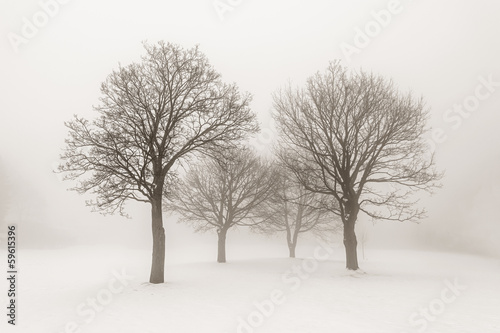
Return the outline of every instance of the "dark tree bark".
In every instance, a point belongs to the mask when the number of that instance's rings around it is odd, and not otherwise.
[[[350,270],[355,270],[359,269],[357,253],[357,238],[355,232],[355,226],[357,219],[359,211],[359,204],[355,201],[347,201],[344,206],[343,213],[344,218],[343,221],[344,225],[343,234],[343,243],[345,248],[346,254],[346,268]]]
[[[349,221],[344,227],[344,234],[343,243],[345,248],[346,254],[346,268],[350,270],[355,270],[359,269],[357,254],[357,240],[355,232],[355,223]]]
[[[165,232],[163,224],[161,198],[153,201],[152,206],[152,232],[153,240],[152,263],[150,278],[150,283],[164,283],[165,250]]]

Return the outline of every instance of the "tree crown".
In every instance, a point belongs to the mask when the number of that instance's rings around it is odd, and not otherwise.
[[[94,108],[99,115],[92,121],[76,116],[65,124],[69,129],[69,134],[59,170],[67,173],[66,178],[80,180],[73,190],[95,193],[98,199],[89,203],[102,212],[111,213],[117,210],[123,214],[123,204],[128,199],[146,202],[160,199],[163,191],[176,179],[175,165],[196,152],[210,154],[233,144],[247,135],[258,130],[254,114],[249,110],[250,94],[240,94],[235,84],[225,84],[198,48],[184,49],[177,45],[161,42],[154,45],[144,43],[145,53],[141,62],[119,67],[111,73],[101,87],[100,104]]]
[[[337,61],[331,64],[324,74],[319,73],[308,79],[305,89],[294,89],[290,86],[274,94],[275,117],[281,136],[280,142],[282,159],[307,189],[314,192],[333,195],[339,205],[332,208],[344,219],[359,209],[374,218],[401,220],[415,220],[423,216],[424,210],[413,208],[417,200],[411,199],[411,194],[418,189],[429,191],[436,187],[440,174],[434,170],[433,157],[428,154],[423,135],[426,130],[427,113],[422,100],[413,98],[411,94],[401,94],[392,83],[384,78],[363,72],[350,72]]]

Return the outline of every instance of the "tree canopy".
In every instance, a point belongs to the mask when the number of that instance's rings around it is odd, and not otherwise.
[[[350,72],[338,62],[330,63],[325,73],[318,73],[310,78],[304,88],[294,89],[290,86],[274,94],[274,114],[280,133],[280,143],[283,161],[308,191],[330,195],[336,204],[329,206],[341,219],[344,225],[344,242],[347,252],[347,268],[358,269],[354,225],[360,210],[375,219],[414,221],[424,216],[425,210],[416,205],[418,199],[411,195],[417,190],[430,191],[438,185],[439,173],[435,171],[433,156],[429,154],[423,136],[426,130],[427,113],[422,99],[416,99],[410,94],[400,93],[392,82],[381,77],[363,72]]]
[[[219,262],[225,262],[225,249],[224,244],[227,231],[234,226],[253,226],[265,222],[267,217],[260,213],[262,208],[272,195],[277,178],[275,171],[270,164],[257,155],[252,150],[244,148],[226,150],[220,158],[207,157],[191,167],[181,182],[178,183],[167,204],[167,210],[174,210],[180,214],[182,221],[193,224],[197,231],[216,230],[219,237]]]

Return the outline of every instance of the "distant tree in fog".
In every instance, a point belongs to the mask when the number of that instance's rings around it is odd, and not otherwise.
[[[270,233],[277,232],[285,232],[287,244],[289,251],[289,257],[295,258],[299,235],[308,232],[312,232],[321,237],[326,237],[340,230],[339,221],[333,213],[327,207],[326,202],[329,198],[327,196],[309,191],[294,177],[296,176],[280,164],[276,164],[276,174],[277,180],[273,191],[273,195],[261,207],[261,212],[265,217],[265,222],[254,227],[253,229],[258,232]]]
[[[203,159],[197,164],[192,166],[183,179],[175,188],[169,196],[170,200],[166,205],[168,210],[176,210],[181,216],[181,221],[191,223],[197,231],[215,230],[218,235],[218,249],[217,262],[222,263],[226,262],[226,238],[228,230],[235,226],[255,226],[266,221],[260,213],[260,207],[271,198],[277,177],[272,167],[266,162],[249,149],[235,149],[226,150],[223,155],[217,158],[207,157]]]
[[[417,220],[424,216],[424,210],[415,206],[417,201],[412,194],[418,190],[430,191],[437,186],[437,182],[441,175],[435,171],[433,158],[423,137],[426,130],[427,113],[421,100],[413,98],[410,94],[403,94],[397,91],[392,82],[378,76],[361,72],[351,73],[337,62],[331,64],[324,74],[319,73],[309,78],[304,89],[293,89],[289,87],[274,94],[274,116],[280,132],[280,144],[284,162],[306,189],[314,193],[329,195],[334,203],[333,210],[341,219],[343,226],[343,240],[346,252],[346,269],[358,270],[357,245],[355,225],[359,213],[363,212],[373,218],[400,221]]]
[[[162,215],[163,197],[176,178],[176,165],[194,153],[215,154],[248,135],[258,130],[254,115],[248,106],[251,97],[247,94],[240,94],[235,84],[225,84],[198,48],[184,49],[176,45],[161,42],[155,45],[144,44],[146,53],[141,62],[122,67],[112,72],[101,86],[100,104],[95,108],[96,118],[92,121],[77,116],[65,124],[69,129],[69,134],[59,170],[66,173],[66,179],[79,180],[74,189],[80,193],[88,192],[96,196],[95,200],[88,203],[97,210],[106,213],[124,213],[124,204],[128,199],[150,204],[152,209],[153,254],[150,283],[164,283],[165,237]]]

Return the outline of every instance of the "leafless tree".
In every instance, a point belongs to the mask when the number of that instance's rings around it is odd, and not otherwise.
[[[361,72],[353,73],[334,61],[324,74],[318,73],[309,79],[304,89],[294,89],[290,86],[274,94],[274,116],[280,131],[280,145],[287,155],[282,158],[307,190],[331,196],[336,205],[329,207],[341,218],[343,225],[343,240],[346,251],[346,267],[351,270],[358,270],[355,223],[360,212],[364,212],[373,218],[400,221],[416,221],[424,216],[425,211],[417,207],[414,192],[418,190],[432,191],[441,176],[434,168],[433,156],[427,152],[427,146],[423,138],[426,128],[427,113],[422,100],[413,98],[411,94],[403,94],[397,91],[392,82],[378,76]]]
[[[248,106],[251,97],[247,94],[240,94],[236,86],[223,83],[219,75],[198,48],[185,49],[173,44],[161,42],[153,45],[144,43],[145,51],[142,62],[119,68],[111,73],[101,87],[100,103],[96,108],[96,119],[92,121],[76,116],[65,125],[69,128],[69,134],[59,170],[66,173],[66,179],[80,180],[73,189],[81,193],[89,192],[95,195],[96,199],[87,203],[103,213],[125,213],[123,209],[127,199],[151,204],[152,212],[153,255],[150,283],[164,283],[165,235],[162,216],[162,200],[164,193],[176,177],[176,165],[196,152],[210,154],[221,150],[250,133],[258,130],[254,115]]]
[[[340,229],[338,223],[330,210],[325,209],[324,201],[329,198],[325,195],[308,191],[305,188],[295,177],[295,175],[278,162],[275,166],[276,170],[277,180],[272,197],[261,206],[261,210],[266,222],[261,224],[256,225],[253,229],[258,232],[268,233],[279,232],[285,232],[289,253],[289,257],[295,258],[298,239],[299,235],[308,232],[313,232],[322,237],[328,234],[336,232]]]
[[[264,161],[249,149],[232,149],[225,152],[222,157],[216,158],[205,157],[199,164],[192,166],[184,178],[170,195],[171,199],[167,205],[168,209],[177,211],[181,216],[181,221],[192,223],[197,231],[205,231],[215,229],[218,235],[218,255],[217,260],[220,264],[226,262],[226,251],[225,247],[227,233],[230,228],[236,226],[252,226],[264,222],[265,218],[260,215],[259,207],[271,197],[276,178],[273,170],[268,163]]]

